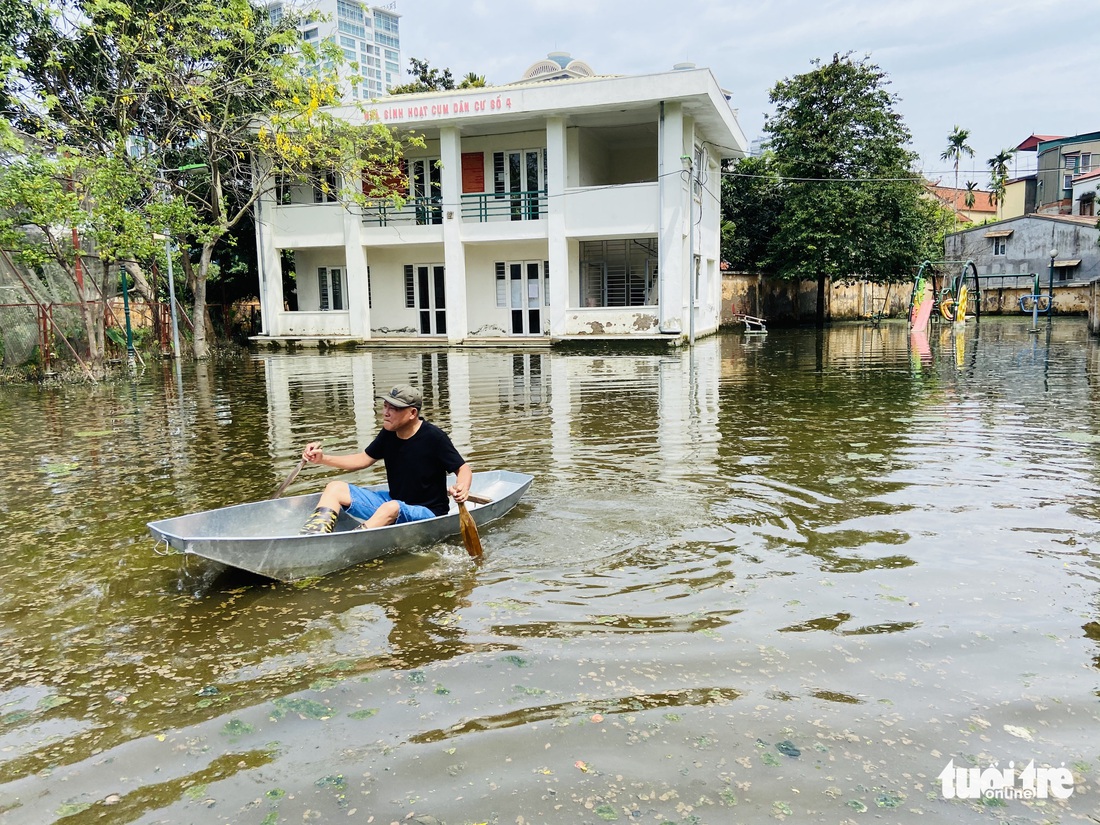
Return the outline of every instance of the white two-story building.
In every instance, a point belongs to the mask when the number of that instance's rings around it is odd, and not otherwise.
[[[720,160],[745,155],[746,141],[726,96],[710,71],[685,64],[663,73],[640,76],[594,76],[586,64],[555,54],[533,65],[521,82],[504,86],[390,97],[367,106],[366,117],[425,136],[426,148],[408,154],[409,199],[403,208],[354,206],[325,200],[329,195],[305,186],[270,192],[258,203],[256,219],[264,341],[404,343],[412,339],[455,344],[515,339],[548,342],[585,337],[658,337],[680,341],[717,331],[720,314]],[[283,293],[281,256],[293,252],[296,300]]]

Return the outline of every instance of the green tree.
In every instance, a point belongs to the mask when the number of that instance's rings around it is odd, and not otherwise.
[[[408,83],[392,87],[389,91],[389,95],[396,95],[445,91],[456,89],[484,88],[488,85],[485,76],[470,72],[456,85],[450,68],[439,69],[431,66],[427,60],[410,58],[410,68],[407,72],[415,79]]]
[[[349,123],[334,116],[328,107],[338,102],[340,50],[330,42],[316,49],[301,40],[292,11],[272,25],[265,9],[246,0],[131,0],[31,0],[38,23],[14,40],[3,87],[9,124],[35,139],[25,145],[45,158],[78,157],[79,167],[69,180],[96,182],[81,203],[91,213],[97,251],[105,261],[146,260],[159,252],[151,233],[168,227],[186,251],[181,261],[194,300],[194,355],[207,356],[206,289],[216,248],[248,217],[256,200],[282,176],[337,186],[345,200],[387,193],[399,171],[402,143],[385,127],[376,123]]]
[[[735,270],[762,273],[771,272],[768,245],[777,228],[783,204],[783,192],[780,180],[774,168],[774,156],[769,152],[759,156],[742,158],[725,171],[722,178],[721,201],[723,223],[721,255]]]
[[[450,69],[446,68],[441,70],[430,66],[427,60],[415,58],[409,58],[410,68],[407,72],[415,78],[409,83],[393,87],[388,91],[392,95],[396,95],[451,90],[455,88],[454,80]]]
[[[948,146],[941,155],[941,160],[953,161],[954,169],[954,187],[956,194],[958,191],[958,181],[960,160],[964,156],[973,157],[975,151],[967,142],[970,136],[969,130],[963,129],[956,124],[948,138]],[[958,218],[957,201],[956,199],[955,214],[956,212],[955,225],[957,229]]]
[[[881,282],[907,278],[914,263],[930,252],[934,234],[933,211],[923,200],[921,178],[911,170],[917,156],[907,148],[911,135],[895,109],[897,98],[887,90],[888,76],[867,58],[853,60],[850,54],[835,55],[830,63],[814,60],[812,71],[779,81],[769,94],[776,112],[768,118],[765,127],[775,159],[774,168],[783,181],[783,205],[776,232],[768,248],[775,274],[785,278],[816,279],[818,286],[818,323],[825,322],[825,286],[829,280],[847,282],[858,278]]]
[[[478,75],[473,72],[469,72],[456,87],[460,89],[475,88],[482,88],[488,85],[484,75]]]

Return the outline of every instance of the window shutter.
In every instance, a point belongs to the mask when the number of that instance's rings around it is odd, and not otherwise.
[[[485,187],[484,152],[471,152],[461,154],[462,188],[462,193],[484,193]]]
[[[494,166],[494,192],[500,197],[505,191],[506,182],[505,175],[505,154],[502,152],[494,152],[493,158]]]
[[[506,266],[505,262],[496,262],[495,266],[496,278],[496,303],[497,307],[507,307],[506,277]]]
[[[405,308],[416,308],[416,299],[415,288],[414,269],[412,265],[404,265],[405,294]]]
[[[328,272],[326,267],[319,267],[318,272],[319,305],[320,311],[328,311],[330,307]]]

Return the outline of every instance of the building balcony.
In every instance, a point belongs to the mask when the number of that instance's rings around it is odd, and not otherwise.
[[[343,214],[344,208],[340,203],[329,204],[293,204],[274,206],[271,211],[271,234],[275,248],[299,248],[344,246]]]
[[[657,181],[641,183],[591,187],[570,188],[565,191],[564,206],[566,234],[572,237],[600,237],[610,235],[657,235],[659,224],[659,190]]]

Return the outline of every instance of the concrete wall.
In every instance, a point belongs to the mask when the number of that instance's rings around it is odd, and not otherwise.
[[[791,282],[748,273],[724,273],[722,281],[721,324],[726,326],[738,323],[733,316],[738,313],[762,317],[768,322],[780,325],[812,322],[816,318],[817,284],[811,281]],[[913,283],[905,282],[888,286],[866,282],[858,282],[850,285],[827,285],[828,319],[835,321],[869,319],[875,316],[905,318],[908,312]],[[1087,314],[1091,303],[1100,302],[1100,289],[1094,284],[1061,284],[1055,282],[1055,314]],[[1019,307],[1019,296],[1031,293],[1031,287],[999,286],[982,286],[982,314],[1023,314]],[[1047,288],[1045,279],[1041,284],[1044,295]],[[1095,321],[1100,335],[1100,320]],[[1090,315],[1090,326],[1095,322]]]
[[[1037,215],[1010,219],[949,235],[945,241],[946,257],[952,260],[973,260],[980,275],[1038,273],[1045,284],[1049,273],[1051,248],[1057,249],[1058,260],[1080,259],[1081,264],[1054,275],[1068,274],[1072,282],[1086,282],[1100,276],[1100,233],[1093,220],[1061,218]],[[1008,230],[1013,233],[1007,238],[1005,255],[994,255],[993,239],[986,237],[987,233]]]

